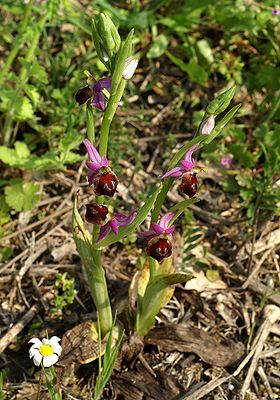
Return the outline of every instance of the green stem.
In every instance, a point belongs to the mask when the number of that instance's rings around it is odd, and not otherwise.
[[[34,1],[35,0],[30,0],[26,7],[25,6],[25,10],[22,22],[19,28],[17,37],[9,54],[1,71],[0,72],[0,83],[1,83],[4,77],[8,72],[21,46],[25,40],[24,34],[28,25],[30,16],[32,9]]]
[[[110,127],[118,106],[118,104],[122,97],[126,83],[127,82],[123,79],[122,79],[117,88],[115,93],[112,93],[106,110],[104,114],[104,116],[101,127],[100,136],[99,152],[101,156],[106,156],[107,152]]]
[[[112,317],[112,313],[108,293],[107,285],[104,270],[101,263],[101,250],[92,250],[92,255],[91,259],[84,263],[88,279],[90,289],[93,300],[99,315],[102,336],[103,338],[111,328],[113,322]]]
[[[88,101],[87,104],[86,112],[87,126],[87,137],[90,142],[95,145],[95,134],[94,119],[93,108],[91,104],[91,101]]]

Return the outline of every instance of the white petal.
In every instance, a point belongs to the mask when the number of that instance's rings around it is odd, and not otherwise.
[[[42,344],[41,340],[37,338],[33,338],[31,339],[30,339],[28,343],[33,343],[33,344],[32,348],[35,344],[37,348],[40,348]]]
[[[53,344],[52,343],[52,347],[55,354],[56,353],[59,357],[62,351],[62,347],[57,343]]]
[[[38,351],[38,354],[35,355],[33,359],[34,364],[37,366],[39,366],[41,363],[43,357],[42,356]]]
[[[52,345],[57,343],[62,340],[58,337],[56,336],[54,336],[50,338],[50,342]]]
[[[36,348],[31,347],[31,349],[29,351],[29,357],[32,358],[35,356],[38,356],[36,355],[40,354],[38,349]]]
[[[51,344],[49,339],[45,338],[42,339],[42,344],[45,345],[50,345]]]
[[[43,359],[43,363],[44,367],[50,367],[50,366],[55,364],[58,360],[58,356],[55,354],[54,354],[50,356],[45,356]]]

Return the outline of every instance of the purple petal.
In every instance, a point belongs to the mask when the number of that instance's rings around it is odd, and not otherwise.
[[[102,90],[104,88],[108,90],[109,91],[110,91],[112,82],[112,78],[110,77],[106,78],[103,78],[98,81],[100,83],[101,89]]]
[[[108,222],[110,226],[110,227],[115,234],[118,234],[119,228],[118,229],[118,224],[116,218],[116,217],[112,219]]]
[[[102,92],[99,92],[95,91],[91,105],[103,111],[105,111],[106,107],[106,101],[105,97]]]
[[[153,231],[148,231],[146,232],[141,232],[137,235],[139,235],[139,237],[146,238],[147,240],[151,240],[153,238],[159,236]]]
[[[174,233],[175,226],[173,225],[169,227],[170,228],[165,229],[165,233],[171,235],[172,236],[173,231]]]
[[[152,223],[151,225],[153,230],[156,234],[158,236],[162,234],[164,232],[164,228],[160,226],[160,225],[156,223]]]
[[[167,213],[162,217],[160,221],[159,226],[165,230],[167,229],[170,222],[174,216],[174,213],[170,212]]]
[[[186,172],[190,171],[194,168],[195,164],[195,162],[191,162],[184,160],[180,162],[182,163],[181,164]]]
[[[101,158],[100,167],[107,167],[108,165],[108,161],[107,156],[106,158],[105,156]]]
[[[115,215],[115,219],[116,219],[119,226],[127,226],[131,224],[135,218],[137,213],[134,209],[128,216],[127,214],[127,216],[121,213],[116,213]]]
[[[95,162],[86,162],[86,166],[95,173],[97,173],[100,169],[100,164],[98,164]]]
[[[97,241],[98,242],[104,239],[109,233],[111,229],[110,225],[108,224],[110,223],[106,223],[105,225],[101,227]]]
[[[87,138],[83,142],[85,146],[88,153],[88,155],[91,161],[99,164],[101,161],[101,157],[96,149]]]
[[[178,178],[178,177],[182,176],[182,174],[186,171],[184,170],[180,167],[176,167],[167,172],[163,175],[160,177],[163,179],[170,177],[174,177]]]
[[[93,172],[88,174],[88,179],[89,185],[92,185],[94,180],[94,178],[96,174],[96,173]]]
[[[189,149],[186,153],[184,160],[190,162],[190,163],[194,163],[192,157],[193,152],[198,148],[199,143],[197,144],[196,144]]]

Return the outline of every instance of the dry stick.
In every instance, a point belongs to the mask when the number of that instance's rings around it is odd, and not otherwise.
[[[262,350],[266,340],[271,331],[272,326],[280,319],[280,308],[276,306],[272,305],[267,305],[264,310],[264,315],[265,319],[259,329],[257,334],[258,340],[254,340],[253,346],[254,354],[248,371],[242,387],[240,393],[242,399],[244,399],[247,391],[249,388],[252,378],[257,367],[258,361],[261,355]]]
[[[59,216],[68,212],[72,209],[72,206],[68,206],[70,207],[67,207],[62,210],[55,211],[55,212],[38,221],[35,222],[23,228],[19,229],[19,230],[1,238],[1,241],[7,240],[12,238],[22,233],[30,230],[34,228],[55,217]]]
[[[276,396],[274,396],[273,392],[267,377],[264,370],[262,366],[259,366],[257,370],[258,373],[263,382],[265,388],[267,392],[270,399],[272,400],[276,399]]]
[[[276,306],[272,305],[267,305],[264,310],[265,320],[259,329],[253,344],[252,349],[240,364],[233,374],[226,377],[214,379],[210,382],[206,384],[190,395],[188,394],[182,396],[179,400],[198,400],[205,396],[212,391],[222,384],[234,377],[238,376],[248,362],[253,358],[250,368],[241,390],[241,398],[244,399],[244,394],[248,388],[254,372],[264,344],[275,323],[280,319],[280,308]]]
[[[273,248],[270,248],[265,252],[247,279],[242,286],[243,289],[246,289],[249,285],[251,281],[255,276],[257,274],[261,267],[264,262],[270,253],[272,252]]]

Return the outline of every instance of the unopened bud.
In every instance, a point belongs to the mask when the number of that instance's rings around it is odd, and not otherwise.
[[[205,119],[202,123],[200,128],[201,134],[210,134],[213,130],[215,126],[215,119],[213,115],[211,115]]]
[[[132,57],[128,57],[125,62],[125,65],[123,73],[123,78],[127,80],[131,78],[133,76],[138,64],[138,60],[135,57],[131,56]]]

